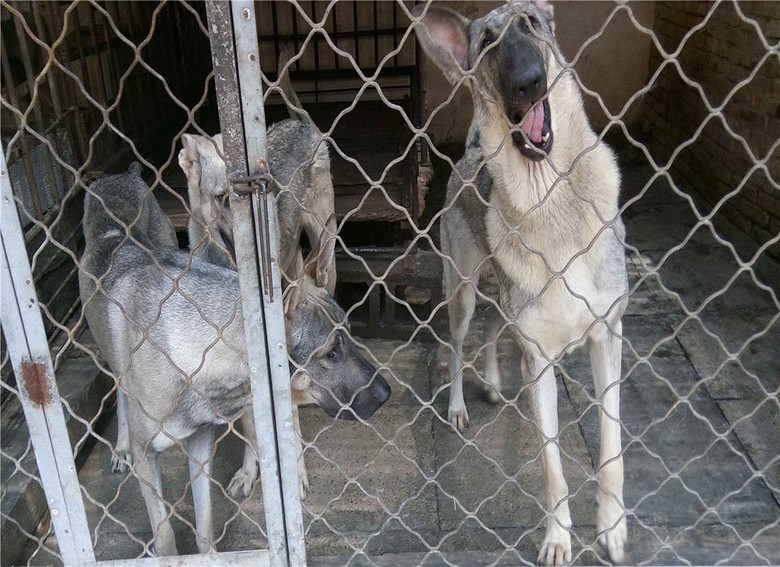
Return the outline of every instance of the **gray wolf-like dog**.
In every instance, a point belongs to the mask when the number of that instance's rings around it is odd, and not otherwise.
[[[79,276],[80,293],[87,321],[125,398],[130,450],[154,534],[154,548],[156,555],[177,555],[177,546],[163,499],[158,454],[175,444],[185,448],[189,461],[198,549],[204,554],[213,548],[210,490],[215,425],[231,422],[244,410],[251,394],[237,272],[208,262],[176,248],[172,229],[140,174],[140,166],[134,163],[126,173],[100,179],[89,186],[85,200],[84,229],[86,244]],[[284,306],[289,353],[297,368],[292,375],[293,400],[298,403],[316,403],[330,415],[350,419],[368,419],[390,396],[390,387],[374,367],[363,358],[338,322],[345,322],[345,313],[323,288],[306,275],[286,295]]]
[[[548,514],[546,532],[537,560],[555,565],[571,561],[571,519],[558,442],[557,390],[554,366],[567,351],[588,342],[596,394],[599,404],[601,437],[596,520],[599,541],[615,563],[623,560],[627,534],[623,500],[623,468],[619,414],[619,385],[621,370],[621,319],[628,301],[623,225],[619,217],[618,197],[620,178],[614,154],[592,131],[583,109],[582,98],[572,71],[566,67],[555,40],[551,6],[540,1],[507,3],[473,22],[453,11],[433,5],[417,5],[413,13],[422,20],[415,28],[423,49],[453,84],[465,79],[471,91],[475,111],[464,155],[450,177],[441,225],[444,278],[453,347],[450,364],[451,384],[448,419],[458,430],[469,424],[462,388],[462,347],[475,307],[476,292],[482,270],[491,267],[499,283],[499,297],[494,300],[485,333],[486,355],[485,378],[490,396],[497,402],[501,387],[495,341],[501,329],[508,329],[522,351],[521,373],[532,398],[533,416],[545,442],[541,455]]]
[[[307,113],[300,111],[301,104],[291,84],[287,68],[292,59],[292,44],[285,43],[280,54],[278,87],[290,104],[291,118],[274,124],[268,129],[266,141],[268,165],[277,187],[276,200],[280,249],[280,269],[291,280],[297,279],[295,258],[302,233],[306,232],[312,251],[305,263],[316,266],[316,279],[318,284],[327,288],[332,296],[336,283],[335,249],[337,227],[334,206],[334,195],[327,142]],[[184,134],[182,138],[183,149],[179,153],[179,163],[187,178],[189,197],[192,214],[188,227],[191,249],[206,260],[222,265],[230,265],[233,252],[232,220],[227,200],[228,184],[221,134],[212,137]]]
[[[289,103],[291,118],[274,124],[268,130],[266,143],[269,167],[277,186],[275,191],[280,249],[281,267],[287,278],[293,281],[301,277],[303,270],[296,259],[300,252],[300,237],[305,230],[311,246],[311,253],[304,265],[313,268],[315,281],[333,295],[337,279],[335,263],[336,223],[329,153],[322,134],[306,113],[296,111],[302,107],[291,83],[287,69],[293,57],[293,45],[287,41],[282,47],[279,58],[279,88]],[[221,133],[213,137],[185,134],[181,137],[183,147],[179,154],[179,163],[187,178],[190,209],[192,214],[188,226],[189,243],[194,254],[208,261],[228,268],[235,265],[231,214],[228,199],[228,183],[226,165],[222,158],[223,148]],[[258,474],[258,466],[254,445],[254,428],[252,413],[248,410],[242,420],[242,429],[248,440],[242,467],[236,472],[228,487],[229,494],[235,498],[247,497]],[[302,452],[299,418],[296,407],[294,417],[298,448],[301,497],[305,498],[308,492],[308,478]]]

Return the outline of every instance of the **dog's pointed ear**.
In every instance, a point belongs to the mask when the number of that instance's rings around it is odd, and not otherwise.
[[[204,137],[202,136],[190,134],[182,134],[181,142],[183,146],[178,155],[178,163],[189,181],[191,175],[200,177],[200,168],[199,139]]]
[[[554,8],[548,0],[533,0],[533,4],[550,20],[552,20],[554,16]]]
[[[286,294],[283,303],[283,311],[285,316],[288,320],[292,320],[295,312],[304,300],[304,294],[299,282],[294,282],[288,286],[285,292]]]
[[[419,23],[414,27],[418,40],[426,53],[443,72],[452,85],[457,82],[468,67],[469,31],[470,20],[450,9],[426,4],[419,4],[412,9],[412,15],[417,18],[421,18]]]

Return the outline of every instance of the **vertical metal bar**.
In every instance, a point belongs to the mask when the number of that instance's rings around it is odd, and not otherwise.
[[[397,50],[398,46],[398,35],[397,30],[398,24],[397,20],[398,18],[397,9],[397,5],[396,1],[393,1],[392,6],[392,15],[393,37],[393,51]],[[397,53],[394,57],[393,65],[396,67],[398,66],[398,57]]]
[[[2,251],[2,281],[0,287],[1,301],[0,315],[9,354],[14,370],[27,425],[33,445],[39,473],[46,496],[63,563],[67,565],[94,565],[95,559],[75,465],[51,360],[20,223],[17,215],[4,155],[0,151],[0,194],[3,222],[0,226],[0,247]]]
[[[35,73],[34,73],[29,51],[29,45],[26,32],[19,18],[13,17],[17,35],[30,98],[30,103],[33,107],[37,127],[40,135],[46,136],[47,127],[39,101],[33,99],[36,83]],[[41,154],[44,161],[46,178],[48,182],[48,191],[51,201],[55,206],[59,204],[59,198],[52,163],[46,145],[41,145]],[[38,187],[36,182],[35,190],[37,191]]]
[[[333,39],[337,47],[341,47],[340,46],[338,35],[338,11],[340,4],[337,3],[333,8],[332,16],[333,28]],[[334,56],[335,68],[336,70],[340,69],[340,58],[339,54],[334,51]]]
[[[293,420],[293,411],[280,271],[277,261],[279,246],[276,227],[276,208],[272,204],[266,210],[268,222],[264,229],[272,255],[270,279],[274,290],[263,290],[263,306],[265,317],[265,332],[268,349],[268,357],[273,395],[273,402],[280,470],[289,563],[291,567],[306,566],[306,558],[302,511],[299,488],[297,449]],[[258,86],[262,84],[262,74],[260,69],[255,7],[251,0],[232,1],[233,23],[239,84],[249,174],[257,173],[265,163],[266,153],[266,134],[262,92]]]
[[[47,80],[49,87],[49,93],[52,100],[52,104],[57,121],[61,120],[63,113],[63,108],[60,101],[59,92],[54,75],[54,66],[47,73]],[[54,39],[48,40],[45,26],[41,15],[40,6],[38,2],[32,2],[31,5],[37,33],[40,39],[49,44],[53,43]]]
[[[104,39],[106,45],[106,49],[109,73],[109,79],[111,82],[111,88],[113,96],[110,102],[112,104],[118,95],[119,75],[117,72],[117,61],[115,52],[113,48],[113,40],[111,36],[111,28],[106,16],[94,9],[93,13],[97,12],[104,21],[103,25]],[[120,102],[115,109],[117,120],[120,130],[125,131],[125,124]]]
[[[254,233],[251,202],[248,198],[230,194],[230,204],[234,222],[234,236],[246,338],[255,423],[257,432],[257,449],[259,457],[270,560],[273,566],[287,566],[287,545],[275,429],[264,327],[264,317],[258,271],[256,241]],[[244,138],[245,134],[239,90],[233,27],[229,4],[218,0],[209,0],[206,5],[215,78],[215,87],[223,135],[224,151],[229,176],[246,175],[249,171]],[[265,122],[261,105],[257,126],[251,133],[255,136],[253,147],[265,148]],[[263,83],[253,84],[252,93],[262,103],[262,94],[257,87]],[[251,17],[250,24],[255,26],[255,19]],[[256,39],[255,28],[252,38]],[[250,171],[256,171],[256,164]]]
[[[378,7],[377,2],[378,1],[374,0],[373,5],[373,19],[374,51],[374,69],[378,68],[379,62],[379,36],[378,13]]]
[[[105,107],[109,106],[108,90],[106,84],[106,78],[103,71],[102,58],[97,38],[96,23],[96,19],[95,14],[97,11],[92,5],[88,5],[90,23],[89,28],[90,40],[93,53],[96,59],[97,71],[97,77],[100,89],[100,95],[102,95],[102,102]]]
[[[69,120],[71,124],[71,130],[76,132],[76,144],[74,151],[78,166],[82,166],[89,155],[88,142],[84,120],[79,108],[79,95],[74,86],[71,79],[67,77],[62,77],[69,112]],[[52,2],[45,4],[47,9],[44,13],[44,20],[48,27],[53,44],[61,33],[58,24],[60,13],[59,6]],[[60,54],[59,59],[64,67],[72,69],[66,38],[60,46]]]
[[[353,0],[353,26],[355,50],[355,55],[354,59],[359,69],[360,67],[359,31],[358,5],[357,2]]]
[[[279,31],[278,20],[277,2],[274,0],[271,3],[272,16],[273,36],[275,55],[278,67],[280,51]]]
[[[19,129],[19,137],[22,155],[22,159],[29,185],[31,201],[34,209],[34,215],[37,220],[42,220],[43,214],[37,190],[37,186],[32,166],[32,158],[25,130],[25,124],[14,112]],[[0,67],[2,67],[2,74],[6,83],[9,100],[12,106],[21,110],[20,104],[16,95],[16,85],[8,59],[7,51],[4,37],[0,37]]]
[[[313,40],[314,49],[315,71],[320,71],[320,36],[315,36]],[[315,99],[315,103],[319,103],[319,86],[318,73],[315,73],[314,77]],[[311,0],[312,21],[317,21],[317,4],[315,0]]]
[[[293,39],[294,51],[296,54],[299,52],[298,35],[297,12],[295,5],[291,5],[290,7],[291,11],[291,19],[293,30]],[[296,70],[300,72],[300,59],[298,59],[295,64],[296,66]],[[292,69],[289,70],[292,71]]]

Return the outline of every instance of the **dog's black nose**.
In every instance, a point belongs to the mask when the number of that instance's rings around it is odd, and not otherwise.
[[[529,102],[537,100],[544,94],[545,86],[545,74],[543,68],[538,64],[531,64],[524,68],[516,70],[513,79],[515,86],[515,90],[518,94],[525,102]]]
[[[389,385],[381,375],[377,375],[373,382],[372,389],[372,393],[375,399],[380,405],[385,403],[390,397],[391,393],[391,389]]]

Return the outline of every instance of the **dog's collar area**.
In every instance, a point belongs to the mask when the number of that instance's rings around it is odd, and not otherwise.
[[[543,101],[532,105],[523,113],[522,117],[518,115],[513,116],[513,129],[511,134],[513,143],[523,156],[534,161],[540,161],[550,152],[553,142],[553,134],[551,126],[551,118],[548,100]]]

